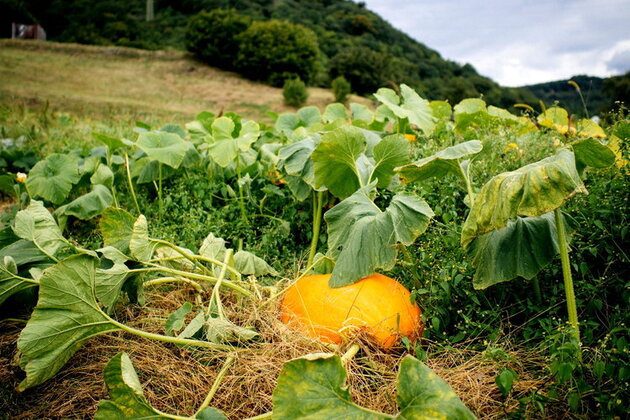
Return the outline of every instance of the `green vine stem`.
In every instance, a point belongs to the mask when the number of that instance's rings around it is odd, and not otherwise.
[[[129,270],[130,273],[155,272],[162,272],[171,274],[175,276],[188,278],[196,280],[206,281],[214,285],[217,281],[217,278],[201,274],[188,272],[169,268],[155,264],[148,263],[153,267],[142,268]],[[229,280],[223,280],[222,285],[246,297],[253,299],[256,296],[250,291]]]
[[[568,245],[566,239],[566,235],[563,217],[559,208],[554,210],[555,221],[558,237],[559,249],[561,260],[567,306],[569,321],[573,331],[574,338],[580,343],[580,336],[573,282],[568,252]]]
[[[158,180],[159,184],[158,193],[159,209],[158,207],[159,213],[160,220],[163,214],[163,210],[162,189],[162,163],[158,161]]]
[[[532,281],[532,285],[534,293],[534,296],[536,300],[536,302],[539,306],[542,302],[542,296],[538,277],[536,276],[530,281]]]
[[[158,341],[166,342],[175,344],[209,348],[222,351],[232,351],[236,349],[232,346],[213,343],[211,342],[168,336],[152,333],[137,329],[118,322],[110,318],[109,317],[109,322],[118,327],[124,331],[141,337]]]
[[[195,414],[195,417],[200,414],[200,412],[208,406],[216,393],[222,381],[228,370],[234,361],[235,360],[234,356],[228,356],[225,361],[221,369],[217,375],[210,390],[207,395],[203,402]]]
[[[216,306],[217,313],[220,319],[225,320],[225,315],[223,311],[222,305],[219,294],[219,291],[226,274],[227,263],[230,259],[232,255],[232,249],[228,249],[225,254],[224,264],[221,271],[215,284],[207,307],[206,314],[206,318],[210,318],[211,314],[211,309],[214,303]]]
[[[201,285],[193,280],[181,277],[163,277],[151,280],[142,283],[144,287],[153,286],[170,283],[177,282],[185,283],[189,285],[194,288],[197,292],[202,293],[203,289]]]
[[[322,211],[325,191],[319,191],[313,194],[313,233],[312,237],[307,265],[311,265],[317,250],[317,246],[319,239],[319,235],[321,227]]]
[[[132,179],[131,177],[129,161],[128,154],[125,152],[124,156],[125,160],[125,165],[127,177],[127,179],[132,197],[138,214],[141,214],[140,208],[137,199],[133,185]]]

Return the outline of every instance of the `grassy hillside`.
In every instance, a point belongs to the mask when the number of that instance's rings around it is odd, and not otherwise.
[[[45,105],[84,116],[117,114],[149,119],[156,118],[182,122],[190,120],[200,111],[206,110],[216,113],[226,110],[238,112],[248,118],[265,119],[265,114],[269,109],[278,112],[291,110],[283,104],[282,90],[246,80],[233,73],[222,71],[200,64],[182,52],[145,51],[131,48],[87,46],[83,45],[4,40],[0,42],[0,101],[4,103],[25,102],[31,107],[38,104]],[[309,98],[307,103],[323,107],[334,100],[333,95],[327,89],[309,88]],[[354,98],[352,100],[367,103],[366,99]]]
[[[304,25],[316,34],[321,53],[319,75],[315,80],[315,85],[328,87],[331,79],[340,74],[349,78],[354,74],[369,74],[373,81],[370,87],[360,90],[362,94],[368,94],[380,87],[394,83],[406,83],[431,99],[448,99],[453,104],[464,98],[483,95],[486,102],[507,108],[516,103],[536,103],[535,98],[526,90],[501,87],[489,78],[479,75],[470,64],[461,64],[443,59],[438,52],[411,38],[365,7],[365,3],[346,0],[190,0],[183,1],[163,0],[155,1],[155,19],[147,23],[145,17],[145,2],[122,2],[111,0],[90,1],[86,0],[61,1],[57,0],[0,0],[0,14],[3,22],[11,16],[24,19],[31,17],[42,24],[51,40],[92,44],[129,46],[150,49],[176,48],[182,51],[185,47],[184,39],[189,18],[203,10],[231,8],[256,20],[278,19]],[[353,68],[347,68],[347,63],[352,63]]]

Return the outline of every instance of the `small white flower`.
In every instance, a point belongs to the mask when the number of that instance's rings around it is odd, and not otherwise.
[[[16,178],[17,182],[21,182],[22,183],[26,182],[27,176],[27,174],[25,173],[19,172],[16,174]]]

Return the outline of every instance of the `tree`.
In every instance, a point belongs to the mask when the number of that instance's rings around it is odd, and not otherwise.
[[[285,80],[299,78],[307,83],[311,80],[315,73],[318,57],[320,53],[316,35],[312,31],[301,25],[277,20],[271,20],[263,22],[255,22],[245,31],[238,36],[240,42],[238,56],[236,64],[240,71],[249,78],[266,81],[275,86],[282,86]]]
[[[203,61],[215,66],[231,70],[236,68],[235,63],[238,53],[240,43],[238,37],[243,32],[247,30],[250,24],[250,18],[239,14],[234,10],[217,9],[210,12],[202,12],[190,18],[188,29],[186,33],[186,42],[187,48]]]

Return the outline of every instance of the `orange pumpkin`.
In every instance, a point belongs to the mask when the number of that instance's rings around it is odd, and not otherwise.
[[[355,328],[364,329],[381,347],[392,347],[402,335],[413,341],[422,335],[423,325],[421,321],[421,312],[418,306],[410,302],[410,292],[395,280],[381,274],[375,273],[353,284],[337,288],[331,288],[328,284],[331,274],[305,276],[289,288],[284,296],[281,306],[281,318],[283,323],[296,326],[307,335],[329,343],[341,343],[344,331]]]

